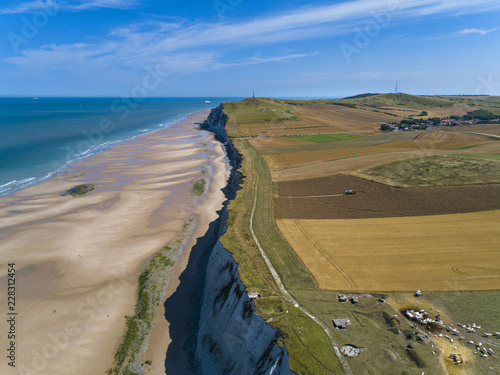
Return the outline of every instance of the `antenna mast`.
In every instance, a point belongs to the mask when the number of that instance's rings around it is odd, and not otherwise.
[[[398,82],[396,82],[395,92],[397,95],[398,91]]]

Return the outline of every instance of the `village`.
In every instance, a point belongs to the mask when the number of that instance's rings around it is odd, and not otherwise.
[[[444,118],[432,117],[426,119],[422,118],[415,118],[421,116],[427,116],[428,114],[425,110],[418,115],[410,116],[398,122],[388,123],[380,123],[380,130],[387,131],[400,131],[423,130],[429,130],[434,126],[447,126],[468,125],[472,125],[482,123],[500,123],[500,118],[488,111],[482,110],[475,110],[477,111],[472,111],[462,117],[458,116],[452,116]]]

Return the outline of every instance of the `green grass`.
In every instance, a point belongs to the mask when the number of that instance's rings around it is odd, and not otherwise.
[[[315,134],[313,135],[290,136],[288,138],[296,139],[311,142],[317,143],[330,142],[343,141],[358,138],[362,136],[350,134]]]
[[[200,196],[202,196],[205,192],[206,185],[207,181],[204,179],[200,179],[195,182],[194,182],[192,187],[190,191],[193,195]]]
[[[468,157],[472,158],[476,158],[492,160],[500,160],[500,153],[496,153],[484,154],[475,153],[473,154],[454,154],[454,156]]]
[[[471,292],[431,292],[425,293],[419,299],[419,305],[428,311],[431,306],[434,311],[439,310],[446,325],[452,323],[465,336],[467,341],[482,342],[484,346],[491,347],[497,354],[499,350],[499,339],[494,337],[490,338],[483,337],[484,332],[494,333],[496,331],[500,331],[500,314],[497,313],[500,309],[500,291],[475,291]],[[500,367],[500,360],[497,355],[481,358],[477,355],[472,354],[476,350],[474,345],[466,345],[470,350],[469,354],[475,361],[467,367],[466,374],[475,375],[481,375],[495,372],[490,371],[488,367],[493,367],[497,372]],[[475,323],[482,327],[474,333],[467,334],[464,329],[457,327],[457,323],[466,324],[470,324]],[[390,297],[396,300],[405,300],[405,295],[401,293],[391,293]]]
[[[183,225],[175,240],[165,246],[150,259],[145,268],[138,278],[137,300],[133,316],[125,316],[126,322],[126,330],[119,346],[115,354],[113,367],[106,372],[110,375],[139,375],[130,367],[138,358],[142,347],[150,332],[156,311],[161,301],[161,296],[166,286],[169,274],[169,269],[175,264],[171,259],[172,254],[181,250],[184,244],[190,226],[193,222],[195,218],[189,218],[187,222]]]
[[[500,96],[454,96],[450,97],[444,97],[451,100],[455,103],[466,104],[472,107],[482,108],[490,111],[495,114],[500,115]]]
[[[273,188],[270,174],[264,160],[250,145],[247,141],[243,141],[242,145],[250,155],[253,169],[259,177],[259,181],[257,193],[257,201],[254,219],[253,221],[255,233],[263,249],[265,249],[266,254],[277,271],[282,281],[287,288],[294,288],[298,286],[305,288],[316,288],[316,284],[312,276],[296,254],[281,234],[274,220],[273,198]]]
[[[250,98],[237,102],[230,102],[224,103],[224,112],[233,120],[240,124],[251,123],[279,122],[284,121],[296,121],[298,118],[290,112],[294,108],[291,106],[272,99],[262,98]]]
[[[94,184],[83,184],[76,186],[66,191],[68,193],[74,197],[80,196],[85,194],[95,189],[95,188]]]
[[[452,186],[474,184],[496,183],[500,182],[500,163],[495,160],[475,159],[470,157],[454,156],[441,156],[438,155],[434,156],[413,159],[381,165],[361,172],[358,176],[371,180],[395,186],[407,186],[411,187],[428,186]]]
[[[300,286],[310,288],[316,288],[314,280],[293,250],[282,236],[277,227],[273,217],[272,186],[271,179],[264,160],[249,144],[246,140],[233,140],[235,146],[243,156],[243,164],[240,172],[245,176],[244,183],[236,198],[230,204],[228,208],[229,218],[226,223],[228,230],[220,240],[225,248],[231,252],[236,261],[240,266],[239,270],[241,278],[248,290],[258,290],[263,294],[273,294],[278,293],[278,289],[258,249],[253,241],[249,228],[250,213],[253,205],[255,181],[255,171],[259,176],[259,183],[257,193],[257,203],[254,218],[254,231],[271,262],[278,272],[283,282],[288,286]]]
[[[290,358],[289,362],[290,370],[299,375],[313,374],[317,375],[324,374],[339,374],[343,373],[343,368],[335,353],[329,338],[320,326],[301,311],[292,305],[287,305],[287,312],[275,317],[271,323],[275,327],[286,333],[285,341],[285,345]]]
[[[423,371],[427,374],[444,374],[440,366],[438,357],[432,355],[431,343],[425,344],[419,342],[410,334],[415,331],[409,322],[388,303],[381,304],[377,302],[377,296],[367,294],[359,297],[359,304],[337,302],[337,292],[320,290],[312,291],[294,290],[293,295],[298,301],[327,325],[332,331],[339,348],[345,344],[351,344],[368,349],[357,357],[348,359],[349,366],[354,374],[362,374],[366,373],[396,375],[407,373],[420,375]],[[333,328],[332,319],[347,318],[353,323],[345,329],[339,330]],[[415,361],[408,356],[407,345],[410,341],[414,346],[413,352],[425,368],[420,369]],[[365,371],[370,368],[370,372]]]
[[[268,155],[286,153],[291,153],[307,151],[317,151],[333,149],[337,149],[357,147],[365,147],[374,146],[400,140],[410,140],[415,139],[418,135],[426,133],[424,131],[414,131],[410,132],[401,132],[379,133],[372,135],[359,137],[339,142],[310,143],[297,145],[275,146],[263,149],[259,149],[260,155]]]
[[[171,260],[159,251],[151,260],[147,269],[143,271],[139,277],[138,284],[137,301],[134,316],[130,317],[126,316],[126,323],[127,329],[115,355],[115,360],[114,367],[108,371],[108,374],[136,374],[129,366],[137,359],[141,348],[151,329],[151,325],[157,308],[160,302],[160,297],[162,292],[166,285],[166,271],[172,264]]]
[[[426,109],[436,107],[448,107],[455,104],[451,99],[434,96],[419,96],[399,93],[397,94],[384,94],[366,95],[368,96],[361,95],[349,98],[339,99],[338,101],[342,103],[348,103],[372,107],[400,107],[416,109]]]

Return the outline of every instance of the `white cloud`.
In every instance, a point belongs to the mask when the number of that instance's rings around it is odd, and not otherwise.
[[[498,30],[498,28],[488,29],[467,28],[466,28],[455,33],[457,34],[464,35],[475,34],[486,35],[497,30]]]
[[[22,14],[31,13],[42,10],[47,10],[51,12],[55,9],[60,10],[77,11],[98,9],[102,8],[125,9],[129,9],[137,5],[137,0],[74,0],[70,1],[66,0],[34,0],[32,1],[19,3],[8,8],[0,9],[0,14]]]
[[[356,26],[360,27],[375,20],[374,14],[389,25],[393,22],[403,22],[408,19],[426,18],[430,15],[451,15],[484,12],[500,9],[500,2],[496,0],[446,0],[356,0],[325,6],[315,6],[303,7],[279,14],[238,23],[191,23],[187,21],[167,22],[156,20],[113,28],[108,35],[100,36],[98,42],[46,46],[22,51],[20,55],[4,59],[5,62],[27,68],[31,66],[49,69],[59,67],[65,69],[80,69],[89,65],[99,70],[114,67],[126,67],[135,69],[154,64],[175,65],[175,70],[193,71],[199,69],[203,71],[237,65],[287,61],[307,56],[299,53],[280,56],[262,57],[241,57],[239,61],[229,62],[223,46],[232,46],[242,49],[258,45],[266,45],[277,42],[290,42],[319,37],[344,34],[353,32]],[[101,7],[125,8],[137,4],[136,0],[76,0],[65,6],[72,10],[91,9]],[[23,5],[25,10],[43,4],[41,0],[19,5],[16,9],[20,13]],[[472,32],[477,29],[464,29],[461,33]],[[202,58],[192,61],[197,54]],[[483,30],[488,33],[494,30]]]

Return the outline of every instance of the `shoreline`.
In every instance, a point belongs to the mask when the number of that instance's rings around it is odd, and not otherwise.
[[[219,176],[212,178],[213,182],[207,192],[207,196],[212,196],[216,199],[208,199],[202,204],[195,209],[195,217],[196,225],[192,233],[189,237],[181,254],[178,261],[170,272],[168,284],[155,315],[147,350],[140,355],[140,362],[144,362],[148,360],[152,361],[152,365],[145,367],[148,374],[155,375],[165,375],[166,371],[166,367],[167,352],[173,349],[170,321],[166,317],[167,313],[165,307],[166,303],[178,289],[181,283],[181,277],[188,266],[192,252],[198,241],[205,236],[211,224],[219,219],[219,213],[222,208],[222,202],[226,200],[223,190],[226,186],[229,173],[227,169],[214,172]],[[217,151],[217,159],[221,162],[227,163],[227,156],[220,142],[216,141],[221,146]],[[175,345],[174,350],[183,350]],[[203,129],[199,130],[213,134]]]
[[[202,111],[157,132],[141,136],[79,161],[61,175],[0,198],[0,252],[5,260],[16,262],[18,283],[19,332],[17,368],[40,374],[76,374],[103,373],[112,366],[113,358],[125,329],[124,315],[132,315],[136,301],[137,281],[141,264],[175,237],[188,217],[196,216],[196,226],[170,275],[169,290],[173,288],[187,261],[189,251],[197,236],[202,235],[222,205],[223,195],[219,188],[225,186],[228,172],[222,145],[213,139],[211,133],[198,130],[196,124],[206,119],[209,111]],[[61,192],[81,183],[94,183],[97,189],[81,197],[61,196]],[[210,181],[204,196],[199,198],[189,192],[193,181],[205,177]],[[167,353],[160,346],[168,342],[164,337],[157,339],[156,329],[151,336],[149,353],[155,352],[154,357]]]

